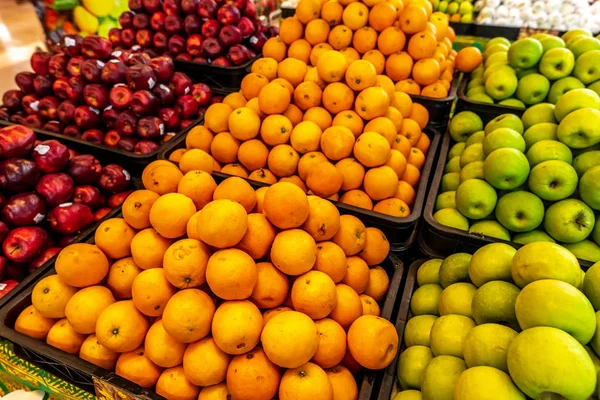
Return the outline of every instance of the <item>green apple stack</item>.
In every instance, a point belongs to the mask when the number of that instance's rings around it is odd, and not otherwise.
[[[427,0],[431,3],[434,12],[438,11],[450,15],[450,22],[473,23],[473,0],[455,0],[451,1],[443,0]]]
[[[589,31],[579,29],[567,32],[561,37],[545,34],[538,34],[528,38],[518,40],[511,44],[507,39],[499,37],[491,40],[487,43],[483,54],[484,62],[472,74],[466,88],[466,97],[474,101],[520,108],[525,108],[545,101],[554,104],[565,93],[571,90],[586,87],[600,94],[600,40],[593,37]]]
[[[410,317],[405,327],[403,349],[398,359],[397,372],[399,393],[391,400],[504,400],[551,399],[587,400],[600,395],[597,385],[600,368],[600,263],[595,264],[584,275],[576,258],[569,250],[555,243],[538,242],[525,245],[518,251],[508,244],[496,243],[484,246],[473,254],[457,253],[446,258],[428,260],[419,267],[416,278],[418,287],[412,295],[410,306]]]
[[[459,113],[450,121],[449,132],[456,143],[450,148],[435,206],[434,219],[440,224],[490,237],[524,244],[539,241],[560,242],[579,258],[593,262],[600,262],[600,96],[591,89],[573,89],[564,95],[555,104],[541,103],[528,109],[521,118],[513,114],[504,114],[490,121],[485,127],[477,114],[467,111]]]

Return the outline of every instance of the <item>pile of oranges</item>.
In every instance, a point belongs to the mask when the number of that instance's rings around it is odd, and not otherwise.
[[[367,228],[356,217],[340,214],[330,201],[309,195],[290,182],[280,182],[256,191],[243,179],[234,176],[217,184],[208,172],[193,170],[183,174],[174,163],[155,160],[144,170],[142,178],[146,190],[134,191],[123,204],[123,217],[104,221],[95,232],[95,244],[72,244],[61,250],[55,265],[56,273],[37,282],[32,293],[32,304],[19,315],[14,329],[118,374],[169,399],[187,400],[232,399],[240,400],[291,399],[356,399],[359,393],[353,374],[362,368],[383,369],[393,361],[399,344],[395,326],[380,316],[379,302],[386,297],[390,278],[380,264],[386,259],[390,247],[384,234],[376,228]]]

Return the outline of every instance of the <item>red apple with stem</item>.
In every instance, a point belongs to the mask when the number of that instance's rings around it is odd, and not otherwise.
[[[48,238],[47,234],[42,228],[36,227],[19,227],[9,232],[3,243],[2,248],[5,257],[11,261],[21,263],[33,260],[42,250]]]

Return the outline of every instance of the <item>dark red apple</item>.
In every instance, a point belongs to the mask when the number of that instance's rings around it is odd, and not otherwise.
[[[102,115],[102,120],[106,125],[109,129],[113,129],[116,127],[116,123],[119,113],[113,106],[108,106],[103,110]]]
[[[20,227],[9,232],[2,246],[5,257],[11,261],[20,263],[32,260],[41,252],[47,240],[48,236],[44,230],[38,227]]]
[[[150,19],[149,23],[152,30],[156,32],[163,31],[166,17],[165,13],[161,11],[158,11],[153,13]]]
[[[135,146],[133,151],[137,154],[149,154],[154,152],[158,150],[159,146],[158,144],[152,141],[148,140],[142,140],[138,142],[137,142]]]
[[[109,130],[104,137],[104,139],[103,143],[108,146],[111,147],[116,147],[121,137],[118,132],[119,131],[113,130]]]
[[[131,178],[129,172],[124,169],[120,166],[116,164],[109,164],[104,167],[100,176],[97,183],[100,188],[107,191],[114,193],[121,192],[128,188]]]
[[[172,131],[170,130],[175,130],[179,128],[179,112],[172,108],[161,108],[158,114],[158,116],[166,125],[167,130]]]
[[[81,47],[82,54],[89,58],[92,58],[103,61],[109,58],[112,51],[112,45],[110,41],[106,38],[95,35],[91,35],[85,37],[82,42]]]
[[[84,62],[81,67],[81,76],[89,83],[99,83],[101,79],[102,69],[105,64],[99,60],[89,59]]]
[[[44,122],[40,116],[35,114],[31,114],[33,115],[28,115],[25,119],[23,124],[27,127],[34,129],[41,129],[44,124]]]
[[[102,171],[102,167],[99,161],[94,157],[90,155],[80,155],[75,157],[71,158],[68,165],[67,172],[78,185],[83,185],[94,184],[98,179]]]
[[[89,84],[84,87],[83,97],[86,104],[97,109],[103,109],[109,105],[108,95],[108,91],[103,85],[99,84]]]
[[[157,50],[162,51],[166,50],[168,45],[168,37],[166,33],[162,32],[156,32],[153,37],[153,42],[154,46]]]
[[[132,47],[136,42],[136,31],[132,28],[126,28],[121,31],[121,41],[124,46],[128,48]]]
[[[279,28],[275,26],[269,26],[266,32],[265,33],[269,38],[273,37],[277,37],[279,34]]]
[[[56,140],[48,140],[41,142],[34,147],[32,153],[32,158],[43,173],[52,173],[60,171],[66,166],[69,161],[69,154],[68,147]]]
[[[77,104],[81,103],[83,99],[83,92],[85,84],[81,77],[71,77],[68,81],[69,87],[67,91],[68,96],[70,100]]]
[[[202,53],[208,58],[213,59],[222,55],[224,50],[222,45],[217,38],[209,37],[204,40],[202,44]]]
[[[101,68],[101,79],[104,84],[112,86],[117,84],[126,82],[126,78],[128,67],[122,62],[114,59],[109,61]]]
[[[133,193],[133,190],[127,190],[129,191],[125,191],[113,194],[109,199],[108,201],[108,205],[113,208],[115,208],[121,206],[126,199]]]
[[[58,106],[57,111],[57,116],[60,121],[65,124],[68,125],[74,122],[74,117],[76,106],[69,100],[65,100]]]
[[[86,205],[93,210],[100,207],[104,206],[106,200],[101,193],[99,189],[94,186],[90,185],[83,185],[75,188],[73,199],[74,202]]]
[[[133,90],[148,90],[152,89],[155,85],[157,81],[157,77],[152,67],[148,65],[139,64],[129,67],[126,77],[129,87]]]
[[[168,48],[169,52],[173,55],[177,55],[182,53],[185,52],[186,48],[186,41],[182,36],[178,35],[173,35],[173,36],[169,38],[168,44]]]
[[[43,199],[37,194],[33,192],[24,192],[12,196],[6,203],[2,209],[2,217],[5,222],[14,226],[29,226],[38,224],[43,221],[46,213],[46,210]]]
[[[219,39],[222,44],[227,47],[230,47],[234,45],[242,43],[243,37],[242,33],[238,27],[230,25],[228,25],[223,27],[219,33]]]
[[[74,125],[70,125],[65,127],[62,133],[67,136],[71,137],[80,138],[81,136],[81,132],[78,126]]]
[[[122,110],[128,108],[131,102],[133,96],[133,92],[129,88],[128,86],[123,84],[115,86],[110,90],[109,97],[110,104],[117,110]]]
[[[209,104],[211,100],[212,96],[212,91],[209,86],[203,83],[197,83],[192,86],[191,94],[199,106],[204,106]]]
[[[201,56],[197,56],[199,57],[194,57],[192,61],[196,63],[203,64],[208,64],[208,60],[205,57]]]
[[[180,14],[181,10],[180,4],[180,0],[163,0],[162,7],[162,8],[166,15],[176,15]]]
[[[130,11],[125,11],[127,12],[122,13],[119,18],[119,24],[120,24],[122,28],[132,28],[133,26],[133,21],[134,13]]]
[[[197,114],[198,110],[198,104],[195,99],[192,95],[185,95],[180,97],[176,101],[176,108],[179,112],[180,118],[184,119],[188,119],[195,118]]]
[[[100,121],[100,111],[96,109],[86,105],[77,107],[74,114],[74,119],[77,126],[83,129],[90,129],[96,126]]]
[[[15,77],[15,81],[17,85],[24,94],[30,94],[35,92],[34,80],[36,76],[33,72],[19,72]]]
[[[35,94],[29,94],[24,96],[22,100],[22,104],[23,108],[27,114],[37,114],[39,111],[39,97]]]
[[[233,25],[238,23],[241,17],[240,11],[235,5],[231,4],[225,4],[217,10],[217,18],[222,25]]]
[[[233,65],[240,65],[246,62],[250,59],[250,53],[248,49],[244,46],[240,44],[238,44],[231,47],[228,52],[227,57],[231,61]]]
[[[174,72],[174,65],[173,60],[169,57],[164,56],[160,56],[151,59],[148,65],[154,72],[159,82],[169,82]]]
[[[118,28],[111,28],[108,33],[108,37],[113,47],[119,46],[122,44],[121,39],[121,33],[122,29]]]
[[[197,12],[200,17],[204,19],[212,19],[216,17],[217,13],[217,7],[218,9],[217,3],[213,0],[199,0],[197,8]]]
[[[223,103],[222,102],[225,96],[213,96],[213,98],[211,100],[211,104]]]
[[[62,133],[64,129],[64,127],[62,123],[58,121],[54,120],[55,121],[49,121],[45,124],[44,124],[42,128],[43,130],[55,133]]]
[[[127,110],[120,113],[117,119],[116,124],[116,129],[120,136],[133,136],[137,132],[137,128],[138,118],[131,110]]]
[[[256,51],[262,51],[262,47],[263,47],[267,40],[267,38],[264,33],[258,32],[251,36],[248,42],[251,48]]]
[[[256,16],[256,7],[254,1],[250,0],[248,1],[247,1],[244,9],[243,12],[244,15],[249,18],[255,18]]]
[[[227,0],[226,3],[229,4],[233,5],[242,12],[245,8],[247,0]]]
[[[202,36],[199,34],[192,34],[187,38],[186,45],[186,50],[189,55],[193,57],[200,56],[202,52]]]
[[[153,45],[153,32],[148,29],[143,29],[136,32],[136,43],[143,48],[147,49],[152,47]]]
[[[187,53],[179,53],[175,58],[175,60],[190,62],[192,61],[192,56]]]
[[[52,88],[53,82],[48,76],[37,75],[34,79],[33,83],[35,92],[41,96],[52,94]]]
[[[74,192],[74,183],[72,178],[68,175],[64,173],[55,173],[42,176],[38,181],[35,187],[35,191],[42,196],[49,207],[54,207],[70,200]]]
[[[68,62],[66,67],[68,75],[71,76],[80,76],[81,74],[81,70],[82,66],[86,59],[82,56],[75,56],[70,58]]]
[[[178,15],[172,14],[174,15],[167,15],[166,19],[165,20],[164,28],[167,33],[171,35],[176,34],[183,32],[183,19]]]
[[[13,126],[8,126],[0,129],[0,159],[6,159],[16,157],[22,157],[28,154],[33,147],[36,139],[36,135],[32,130],[22,126],[15,125]]]
[[[143,0],[128,0],[128,5],[130,10],[136,13],[141,12],[143,12],[144,8],[143,4]]]
[[[187,15],[184,20],[184,31],[189,35],[197,33],[200,33],[201,26],[202,24],[202,20],[196,15]]]
[[[104,132],[98,129],[89,129],[85,131],[84,131],[81,138],[86,141],[97,144],[101,144],[103,142],[104,138]]]
[[[61,251],[61,247],[51,247],[41,251],[40,255],[30,262],[29,261],[28,270],[30,273],[43,266],[47,262],[55,256]]]
[[[221,56],[216,58],[212,61],[211,65],[216,66],[225,67],[229,67],[232,65],[228,58],[225,56]]]
[[[181,96],[190,93],[193,83],[191,79],[184,73],[180,72],[175,72],[169,82],[169,87],[175,92],[176,96]]]
[[[160,107],[160,100],[149,91],[147,90],[139,90],[134,93],[131,102],[131,108],[134,113],[141,116],[150,115],[156,114]]]
[[[63,235],[70,235],[78,232],[89,225],[93,222],[93,215],[91,209],[86,205],[75,203],[64,203],[49,211],[47,219],[51,229],[56,232]]]
[[[147,116],[141,118],[138,123],[137,128],[137,135],[143,139],[157,139],[162,136],[165,132],[165,124],[160,118],[152,116]]]
[[[48,65],[48,69],[50,74],[56,77],[66,76],[67,74],[66,68],[68,61],[68,56],[63,53],[55,53],[50,59]]]
[[[24,123],[26,114],[25,113],[21,111],[18,111],[11,115],[9,120],[14,123],[17,124],[23,125]]]
[[[248,17],[244,16],[242,18],[241,16],[239,23],[238,22],[238,27],[244,38],[250,37],[255,31],[255,27],[251,20]]]
[[[139,140],[131,137],[126,137],[120,139],[117,145],[118,148],[127,151],[133,152],[136,144]]]
[[[68,78],[64,77],[60,77],[55,80],[53,84],[52,89],[55,95],[61,99],[65,100],[69,99],[70,86],[69,83]]]
[[[60,101],[56,97],[50,96],[46,96],[40,100],[38,107],[39,113],[40,116],[47,120],[53,120],[57,118],[57,110],[60,105]]]
[[[103,207],[105,208],[101,208],[95,211],[93,215],[94,217],[94,221],[97,222],[101,220],[112,211],[112,209],[107,207]]]
[[[39,75],[49,75],[49,70],[48,66],[51,55],[50,53],[41,51],[36,51],[31,57],[31,66],[34,72]]]
[[[148,15],[143,13],[139,13],[134,15],[133,22],[133,28],[139,31],[139,30],[146,29],[150,27],[150,19]]]
[[[14,90],[9,90],[4,93],[2,98],[2,102],[4,106],[10,110],[15,111],[21,109],[21,102],[24,95],[22,91],[13,89]]]
[[[213,38],[217,37],[220,29],[220,25],[218,21],[214,19],[212,19],[204,22],[201,29],[202,36],[204,36],[204,38]]]
[[[197,8],[198,0],[181,0],[181,8],[184,14],[188,15],[197,13]]]

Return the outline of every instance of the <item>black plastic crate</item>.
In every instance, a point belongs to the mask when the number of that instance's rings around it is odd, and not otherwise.
[[[482,246],[492,243],[503,243],[508,244],[516,248],[522,247],[522,245],[511,241],[507,241],[491,237],[476,233],[472,233],[443,225],[436,221],[433,216],[435,203],[440,187],[449,150],[455,142],[451,138],[447,132],[443,138],[440,150],[440,154],[437,168],[434,174],[424,211],[424,223],[421,231],[418,235],[418,244],[421,251],[426,255],[433,258],[442,258],[454,253],[461,252],[473,253]],[[582,269],[586,270],[594,263],[584,260],[578,259]]]
[[[457,35],[464,36],[472,36],[474,33],[475,29],[475,25],[474,23],[470,23],[454,22],[450,21],[450,27],[452,27]]]
[[[503,26],[495,25],[483,25],[475,24],[474,27],[473,36],[488,38],[502,37],[506,38],[511,41],[518,40],[521,29],[520,27]]]
[[[452,84],[446,98],[439,99],[416,95],[409,95],[413,101],[422,105],[426,108],[429,113],[429,120],[427,128],[435,129],[441,132],[445,131],[448,124],[453,104],[457,96],[457,93],[461,76],[459,72],[456,72],[453,77]]]
[[[282,6],[281,10],[282,14],[281,15],[282,18],[286,18],[294,16],[295,12],[295,8],[283,8]]]

